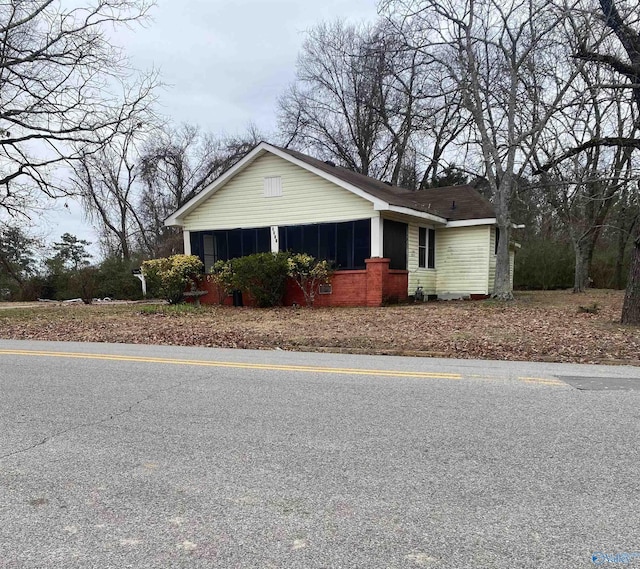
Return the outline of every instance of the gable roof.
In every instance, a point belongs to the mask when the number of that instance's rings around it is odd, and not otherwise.
[[[234,176],[246,168],[258,158],[268,152],[276,155],[324,178],[373,203],[376,210],[390,210],[427,219],[435,223],[445,225],[448,221],[471,220],[492,220],[495,216],[492,205],[472,187],[467,185],[418,191],[412,191],[388,184],[382,181],[312,157],[297,151],[275,146],[262,141],[242,159],[210,184],[173,214],[167,218],[164,225],[182,225],[182,220],[205,200],[212,195]],[[454,200],[457,207],[450,208]]]

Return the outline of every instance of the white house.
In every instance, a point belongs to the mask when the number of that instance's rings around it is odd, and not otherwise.
[[[214,262],[257,252],[287,250],[310,253],[313,257],[331,260],[336,268],[333,281],[320,303],[329,305],[378,304],[386,300],[405,298],[421,286],[424,294],[440,298],[481,297],[492,294],[496,259],[496,221],[493,205],[469,185],[416,191],[409,191],[297,152],[262,142],[237,163],[166,220],[166,225],[183,227],[185,253],[201,256],[207,271]],[[511,250],[511,274],[513,279],[514,246]]]

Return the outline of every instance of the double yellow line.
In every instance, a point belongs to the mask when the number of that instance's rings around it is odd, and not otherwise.
[[[0,355],[8,355],[63,358],[85,359],[146,363],[180,365],[225,368],[251,369],[269,371],[294,371],[310,373],[318,373],[348,375],[362,375],[371,376],[458,380],[462,379],[462,374],[428,372],[384,370],[353,368],[340,368],[290,365],[266,364],[260,364],[237,362],[177,359],[118,355],[83,353],[0,349]]]
[[[356,375],[382,377],[458,380],[463,379],[463,375],[455,373],[388,370],[357,368],[349,368],[250,363],[238,362],[198,360],[117,355],[87,353],[77,352],[62,352],[52,351],[0,349],[0,355],[84,359],[123,362],[130,362],[192,366],[259,370],[266,371],[291,371],[295,372],[346,375]],[[556,379],[532,377],[518,377],[517,380],[525,383],[552,386],[565,386],[563,382]],[[467,379],[499,380],[499,378],[473,375]]]

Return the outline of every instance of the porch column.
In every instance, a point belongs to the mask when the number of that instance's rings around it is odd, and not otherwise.
[[[371,258],[381,258],[383,255],[383,219],[379,214],[376,216],[371,218]]]
[[[270,226],[271,244],[271,253],[279,253],[279,226]]]
[[[185,255],[191,255],[191,254],[190,231],[186,230],[183,229],[184,252]]]
[[[367,276],[366,306],[381,306],[383,302],[385,294],[385,286],[388,275],[390,259],[386,258],[371,258],[365,260]]]

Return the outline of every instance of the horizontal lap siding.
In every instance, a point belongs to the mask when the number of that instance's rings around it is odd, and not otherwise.
[[[436,294],[436,269],[419,268],[419,225],[410,224],[408,235],[408,264],[409,278],[408,283],[409,293],[413,294],[418,286],[422,287],[425,294]],[[435,266],[438,267],[439,260],[436,252]],[[436,231],[436,243],[437,245],[439,231]],[[429,224],[422,227],[430,228]]]
[[[489,275],[488,292],[493,294],[495,283],[496,258],[495,251],[495,228],[492,228],[490,231],[489,262]]]
[[[368,201],[308,171],[272,154],[265,154],[257,159],[243,171],[239,173],[185,218],[185,229],[191,231],[257,227],[345,221],[367,218],[374,215],[373,205]],[[264,177],[280,176],[282,180],[282,197],[264,198]]]
[[[515,250],[511,249],[513,250],[510,250],[509,258],[510,262],[510,287],[512,291],[513,289],[514,281],[515,259]]]
[[[437,294],[457,293],[468,294],[488,294],[489,272],[489,226],[441,229],[436,231],[436,258],[437,280]]]

